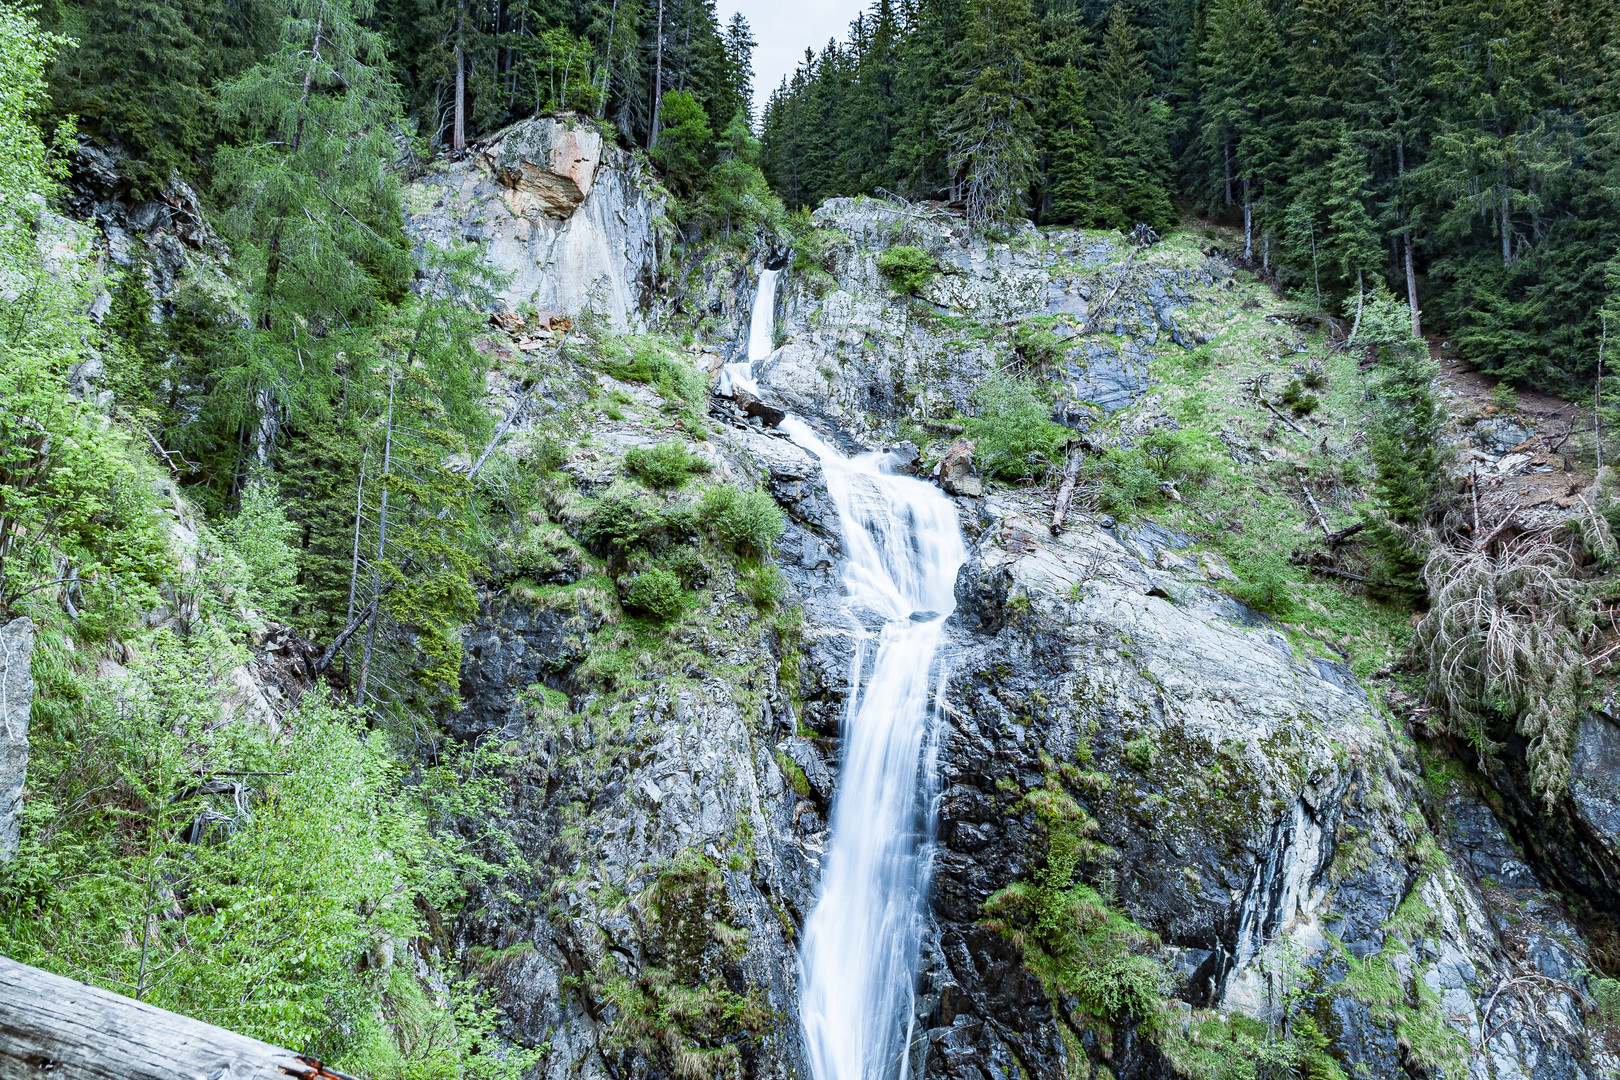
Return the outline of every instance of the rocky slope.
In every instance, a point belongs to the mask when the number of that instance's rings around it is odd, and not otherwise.
[[[1083,512],[1055,538],[1043,496],[1006,490],[958,501],[974,554],[959,581],[939,723],[938,857],[912,1069],[951,1078],[1253,1075],[1255,1046],[1290,1042],[1362,1077],[1596,1077],[1620,1064],[1588,997],[1587,973],[1606,965],[1586,904],[1572,918],[1564,889],[1613,895],[1604,876],[1614,844],[1612,728],[1593,718],[1576,767],[1574,837],[1524,829],[1536,816],[1414,742],[1336,652],[1231,598],[1232,568],[1207,542],[1160,526]],[[839,597],[840,538],[814,461],[755,422],[717,425],[697,447],[723,481],[762,478],[792,519],[777,552],[802,623],[755,615],[730,581],[662,642],[631,645],[634,681],[604,681],[593,655],[614,629],[610,603],[493,587],[469,643],[458,735],[496,733],[511,754],[512,822],[533,870],[456,926],[444,943],[483,957],[520,1042],[551,1045],[545,1075],[805,1075],[795,1012],[794,938],[813,899],[857,638]],[[986,246],[944,215],[865,200],[836,200],[817,212],[824,254],[790,265],[779,297],[776,352],[759,366],[763,391],[848,446],[898,444],[969,408],[973,383],[1004,360],[1016,321],[1034,318],[1064,343],[1054,413],[1079,429],[1120,434],[1161,421],[1160,367],[1221,333],[1237,313],[1230,268],[1185,242],[1139,252],[1099,235],[1022,236]],[[1048,859],[1052,801],[1067,802],[1093,842],[1076,878],[1134,928],[1131,947],[1166,973],[1157,1007],[1131,1024],[1097,1014],[1041,953],[1056,946],[988,922],[986,905],[1010,886],[1039,880]],[[623,416],[600,416],[566,455],[578,489],[602,492],[620,475],[623,451],[675,433],[647,387],[597,372],[585,393],[621,401]],[[916,302],[892,294],[875,266],[882,249],[900,241],[929,249],[946,269]],[[719,352],[738,340],[746,278],[720,275],[689,306],[716,315]],[[1230,431],[1237,461],[1276,456]],[[552,386],[579,385],[585,372],[550,371]]]

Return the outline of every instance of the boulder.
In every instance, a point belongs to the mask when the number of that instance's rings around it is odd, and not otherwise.
[[[8,859],[15,851],[19,840],[18,815],[21,809],[28,754],[28,723],[33,690],[31,659],[35,630],[30,618],[22,617],[0,625],[0,860]]]
[[[785,412],[765,403],[741,387],[733,387],[733,399],[737,406],[749,417],[758,417],[766,427],[777,427],[786,416]]]
[[[569,218],[590,192],[602,154],[603,141],[600,132],[591,127],[551,118],[522,122],[510,130],[495,153],[494,173],[498,182],[518,193],[523,203],[521,213],[537,212],[542,215],[562,219]]]
[[[942,489],[951,495],[977,497],[984,493],[983,482],[973,473],[972,460],[975,445],[972,440],[959,439],[952,443],[935,469],[935,475]]]

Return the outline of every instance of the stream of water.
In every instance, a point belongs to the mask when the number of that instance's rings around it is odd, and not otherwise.
[[[842,571],[849,612],[862,640],[877,647],[870,673],[862,684],[866,647],[858,648],[852,664],[852,688],[842,734],[842,765],[830,813],[830,835],[815,907],[805,923],[800,950],[800,1013],[815,1080],[904,1080],[928,882],[928,829],[934,770],[929,750],[930,696],[943,694],[945,674],[936,664],[944,619],[953,611],[955,574],[967,557],[954,505],[936,486],[889,471],[887,455],[872,453],[846,457],[793,415],[779,427],[819,460],[838,515],[847,559]],[[756,392],[751,363],[770,353],[776,272],[763,270],[753,310],[748,364],[727,365],[729,384]]]

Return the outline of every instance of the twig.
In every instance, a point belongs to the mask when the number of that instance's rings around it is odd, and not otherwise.
[[[1324,514],[1310,490],[1306,481],[1305,470],[1301,466],[1296,466],[1296,475],[1300,485],[1302,493],[1324,535],[1324,539],[1331,542],[1333,535],[1329,528]]]
[[[1257,393],[1257,398],[1265,407],[1297,433],[1310,440],[1309,435],[1293,421],[1286,416],[1262,396]]]
[[[469,471],[468,478],[469,482],[476,477],[500,440],[514,424],[531,401],[540,384],[538,382],[522,395],[505,417]],[[554,359],[559,357],[574,327],[570,326],[563,334],[553,354]]]

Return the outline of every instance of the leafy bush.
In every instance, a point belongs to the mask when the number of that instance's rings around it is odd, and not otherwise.
[[[770,496],[760,491],[745,491],[729,486],[717,486],[706,491],[699,508],[699,518],[720,543],[745,556],[760,556],[768,554],[786,526],[785,518]]]
[[[609,494],[599,501],[585,521],[582,532],[586,542],[599,553],[612,557],[621,557],[643,544],[664,525],[656,508],[643,499],[621,494]]]
[[[878,257],[878,270],[898,292],[916,296],[939,272],[938,264],[932,254],[915,246],[897,245],[889,248]]]
[[[1040,476],[1059,459],[1070,433],[1068,429],[1051,421],[1049,407],[1033,382],[1005,375],[993,375],[981,382],[972,394],[977,416],[959,418],[967,435],[975,441],[977,462],[983,471],[1010,481]]]
[[[659,622],[667,622],[678,618],[685,609],[686,596],[679,578],[673,572],[655,567],[644,571],[636,576],[624,593],[624,603],[627,608],[647,615]]]
[[[1178,431],[1152,431],[1133,448],[1111,447],[1101,457],[1087,462],[1083,472],[1094,487],[1099,508],[1117,517],[1127,517],[1144,507],[1155,504],[1164,498],[1164,485],[1173,484],[1197,473],[1196,461],[1183,436]]]
[[[739,576],[739,589],[762,611],[774,609],[786,595],[786,581],[779,568],[773,562],[763,562],[744,566]]]
[[[221,527],[221,537],[229,549],[241,560],[246,573],[246,585],[255,602],[266,615],[279,621],[287,621],[302,595],[298,583],[298,553],[293,541],[298,529],[287,517],[280,501],[269,484],[253,483],[244,491],[238,513]]]
[[[667,441],[651,447],[632,447],[624,454],[624,464],[627,470],[643,481],[647,486],[660,489],[679,488],[690,475],[707,472],[711,464],[702,456],[689,453],[681,442]]]
[[[1064,354],[1063,343],[1052,331],[1026,322],[1018,325],[1013,335],[1014,352],[1026,368],[1041,369],[1054,366],[1062,362]]]

